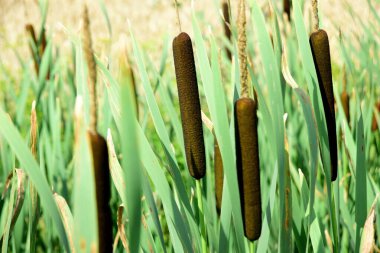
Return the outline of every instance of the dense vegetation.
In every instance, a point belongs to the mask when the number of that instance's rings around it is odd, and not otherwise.
[[[284,15],[281,1],[268,0],[269,15],[265,15],[256,1],[246,0],[247,29],[228,14],[239,13],[224,2],[216,12],[225,13],[218,28],[210,29],[200,13],[192,12],[193,29],[185,39],[186,55],[194,54],[194,70],[191,56],[182,64],[174,61],[172,52],[181,60],[183,48],[172,49],[173,38],[164,40],[159,68],[135,38],[133,23],[129,27],[128,41],[133,49],[118,62],[106,62],[92,49],[89,18],[84,14],[83,34],[68,33],[72,48],[71,55],[52,43],[51,35],[44,29],[48,6],[48,0],[40,0],[41,27],[26,26],[25,36],[29,38],[30,54],[19,58],[19,67],[8,66],[5,58],[0,61],[0,190],[3,194],[0,203],[0,245],[2,252],[92,252],[112,246],[115,252],[301,252],[379,252],[380,210],[378,198],[380,190],[380,20],[378,1],[365,1],[371,11],[367,23],[348,9],[342,11],[351,13],[352,22],[357,21],[364,34],[348,37],[340,33],[339,44],[330,48],[331,61],[321,60],[322,64],[332,64],[332,90],[324,91],[317,57],[318,45],[310,47],[309,36],[316,28],[306,25],[304,1],[293,0],[290,8],[287,2]],[[251,189],[240,170],[246,166],[254,166],[248,174],[254,178]],[[106,21],[109,16],[103,1],[99,1]],[[332,145],[331,135],[336,137],[336,157]],[[185,83],[198,84],[198,89],[188,88]],[[256,200],[252,206],[245,206],[252,196]],[[180,8],[191,8],[190,3],[184,2]],[[234,108],[236,101],[241,101],[241,109]],[[237,128],[245,129],[243,134],[236,133]],[[247,48],[241,47],[245,37]],[[331,97],[326,103],[324,93]]]

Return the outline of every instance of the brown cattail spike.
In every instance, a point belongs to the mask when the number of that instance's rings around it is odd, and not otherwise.
[[[97,123],[97,91],[96,86],[97,80],[96,63],[93,51],[92,45],[90,25],[90,21],[87,7],[85,4],[83,12],[83,33],[84,31],[83,38],[83,48],[88,68],[89,80],[88,87],[89,91],[91,116],[90,119],[90,127],[92,131],[96,131]]]
[[[37,47],[37,41],[35,32],[34,28],[32,24],[27,24],[25,27],[26,32],[29,34],[30,38],[29,45],[30,51],[33,57],[35,70],[38,75],[39,70],[39,66],[40,60],[39,54],[36,52],[35,52],[34,48]]]
[[[310,44],[316,70],[324,108],[324,110],[327,126],[329,142],[331,163],[331,180],[335,182],[337,175],[337,148],[336,127],[335,116],[334,103],[333,86],[331,70],[331,62],[330,57],[329,42],[327,34],[324,30],[320,29],[310,35]]]
[[[344,112],[348,123],[350,122],[350,109],[349,104],[350,98],[347,92],[344,90],[341,94],[341,100]]]
[[[261,205],[260,176],[260,171],[257,126],[258,121],[256,113],[257,111],[257,102],[249,98],[241,98],[235,102],[235,130],[236,152],[238,178],[244,226],[245,235],[250,240],[256,240],[260,237],[262,224]]]
[[[373,114],[371,129],[372,132],[374,132],[379,129],[375,115],[375,112]],[[380,113],[380,101],[378,101],[375,106],[375,110],[377,110],[378,113]]]
[[[217,213],[220,214],[222,201],[223,184],[224,176],[223,165],[222,158],[218,143],[216,138],[214,138],[214,157],[215,177],[215,189],[216,205]]]
[[[230,41],[231,41],[231,37],[230,20],[230,9],[228,4],[225,0],[222,5],[223,16],[224,20],[224,29],[225,37]],[[232,59],[232,55],[230,49],[228,48],[226,48],[226,51],[228,59],[230,60]]]
[[[284,13],[287,17],[290,22],[291,19],[291,14],[290,16],[291,8],[291,1],[289,0],[283,0],[283,9]]]
[[[108,151],[107,144],[104,138],[96,132],[88,131],[88,135],[90,139],[91,147],[92,150],[95,179],[96,191],[98,227],[99,248],[98,252],[103,253],[112,252],[113,243],[112,224],[112,217],[111,210],[109,204],[111,196],[110,188],[111,189],[109,172]]]
[[[195,64],[191,39],[187,33],[181,32],[173,41],[173,51],[175,68],[178,92],[180,107],[183,131],[187,164],[192,177],[199,179],[205,175],[206,163],[205,152],[202,123],[200,102],[199,98]]]

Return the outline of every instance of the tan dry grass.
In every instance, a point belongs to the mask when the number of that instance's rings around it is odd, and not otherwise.
[[[172,38],[179,32],[176,20],[176,14],[172,0],[105,0],[110,17],[113,31],[112,46],[110,46],[106,23],[96,1],[88,1],[95,52],[99,55],[105,55],[118,56],[128,42],[129,37],[127,20],[129,19],[138,40],[154,59],[159,60],[164,36],[168,34]],[[0,0],[0,42],[1,58],[7,60],[6,65],[10,67],[19,67],[15,56],[11,49],[13,47],[17,48],[21,54],[30,58],[27,46],[27,41],[24,28],[26,23],[31,23],[37,28],[39,27],[40,15],[36,0]],[[344,35],[363,33],[358,24],[347,25],[351,20],[350,16],[345,5],[350,5],[354,11],[364,17],[369,17],[369,12],[366,1],[326,0],[319,0],[319,9],[322,16],[321,21],[321,27],[326,30],[329,35],[332,49],[337,46],[339,32],[336,26],[340,27]],[[55,45],[70,52],[70,44],[67,35],[62,27],[66,28],[71,31],[79,33],[82,24],[81,19],[81,12],[84,0],[50,0],[47,21],[47,34],[52,34]],[[194,8],[200,12],[204,11],[205,23],[213,26],[213,31],[220,29],[221,34],[223,28],[220,22],[220,15],[214,7],[214,0],[194,0]],[[192,37],[191,16],[191,0],[180,0],[180,13],[183,32],[188,32]],[[232,7],[232,22],[236,22],[238,10],[237,1],[231,1]],[[251,29],[250,16],[247,16],[248,29]],[[268,2],[264,0],[258,0],[262,6]],[[209,29],[205,24],[202,28],[206,33]],[[311,1],[307,1],[308,9],[311,10]],[[380,13],[380,5],[376,5],[378,9]],[[277,1],[279,5],[283,1]]]

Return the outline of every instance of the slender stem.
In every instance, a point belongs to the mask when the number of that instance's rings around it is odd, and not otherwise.
[[[201,188],[201,184],[200,180],[196,180],[196,187],[197,197],[199,212],[199,216],[201,231],[202,250],[203,253],[205,253],[207,252],[206,239],[206,228],[204,220],[203,206],[202,193]]]
[[[319,25],[318,8],[318,0],[312,0],[312,4],[313,18],[313,25],[314,31],[317,31],[319,29]]]
[[[93,51],[92,44],[90,26],[90,21],[87,7],[88,6],[84,5],[83,16],[83,21],[84,25],[83,28],[84,32],[83,37],[83,49],[84,51],[88,69],[89,79],[88,85],[90,101],[90,129],[95,132],[97,125],[97,91],[96,87],[97,79],[96,64]]]
[[[180,32],[181,34],[182,30],[180,18],[178,4],[177,0],[174,0],[176,11],[177,16],[177,20],[179,27]]]
[[[254,253],[254,246],[255,242],[253,241],[249,243],[250,245],[250,253]]]
[[[238,49],[240,65],[240,81],[241,97],[249,97],[249,91],[247,77],[248,77],[247,62],[247,57],[246,48],[247,44],[246,29],[246,23],[245,4],[245,0],[240,0],[239,2],[238,21]]]

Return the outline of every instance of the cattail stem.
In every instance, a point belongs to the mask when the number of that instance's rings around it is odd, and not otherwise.
[[[247,44],[246,29],[246,23],[245,4],[245,0],[240,0],[239,2],[238,21],[238,45],[239,61],[240,73],[241,97],[249,97],[249,92],[248,83],[247,76],[248,78],[247,61],[247,57],[246,48]]]
[[[96,87],[97,77],[96,68],[96,64],[93,52],[91,37],[90,24],[89,16],[87,7],[85,4],[83,14],[84,29],[83,42],[83,47],[87,63],[89,76],[89,80],[88,84],[90,100],[90,129],[96,133],[97,121],[97,98],[96,100],[97,94]]]
[[[181,33],[182,31],[181,22],[179,12],[178,4],[177,0],[174,0],[174,2],[176,10],[177,20],[179,28],[179,32]]]
[[[222,5],[223,20],[224,26],[224,30],[225,36],[231,43],[231,37],[232,33],[231,32],[230,13],[230,6],[229,1],[227,1],[225,0]],[[226,51],[228,59],[231,61],[232,57],[232,54],[230,49],[226,47]]]
[[[200,183],[201,183],[200,180],[196,180],[196,187],[197,197],[199,212],[200,223],[202,238],[201,237],[202,248],[202,252],[205,253],[207,252],[206,235],[206,228],[204,218],[205,218],[203,210],[202,190]]]
[[[319,24],[318,7],[318,0],[312,0],[312,4],[313,20],[313,27],[314,31],[318,31],[319,29]]]

